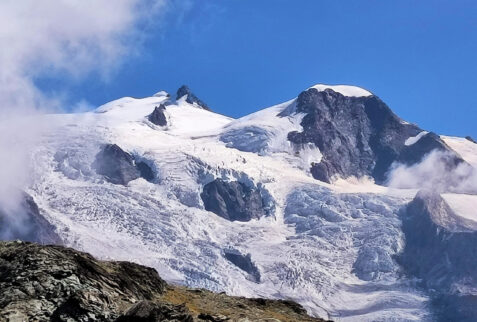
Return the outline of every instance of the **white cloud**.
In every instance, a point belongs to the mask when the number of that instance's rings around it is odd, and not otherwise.
[[[33,0],[2,0],[0,4],[0,45],[2,49],[0,53],[0,98],[3,109],[18,109],[26,106],[43,107],[58,103],[47,98],[34,85],[34,79],[46,74],[58,73],[80,78],[91,72],[97,72],[104,78],[128,54],[134,51],[141,35],[140,30],[151,17],[161,12],[165,5],[165,1],[115,0],[47,0],[43,1]]]
[[[27,183],[30,171],[29,152],[42,132],[47,130],[48,125],[40,123],[42,119],[34,116],[40,111],[61,109],[63,92],[52,97],[42,93],[35,85],[35,80],[43,76],[72,77],[79,80],[90,73],[96,73],[105,80],[128,55],[136,53],[143,37],[142,31],[164,11],[167,0],[1,0],[0,5],[0,94],[0,155],[2,161],[0,167],[0,208],[14,209],[19,197],[17,188],[23,188]],[[76,104],[76,109],[83,109],[89,104],[83,100]],[[12,218],[11,222],[22,222]]]
[[[421,162],[417,164],[409,166],[402,164],[393,164],[387,180],[388,186],[396,188],[423,188],[439,192],[452,192],[477,194],[477,171],[467,163],[461,163],[456,166],[452,166],[454,157],[451,153],[435,150],[423,157]]]

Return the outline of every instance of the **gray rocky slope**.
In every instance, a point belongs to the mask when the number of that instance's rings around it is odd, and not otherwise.
[[[230,297],[224,294],[216,294],[200,289],[193,290],[169,285],[161,279],[154,269],[127,262],[114,262],[98,261],[88,254],[57,246],[41,246],[37,244],[16,241],[12,242],[0,242],[0,321],[113,321],[124,322],[145,321],[149,322],[169,321],[184,322],[204,321],[323,321],[308,316],[303,308],[294,302]]]

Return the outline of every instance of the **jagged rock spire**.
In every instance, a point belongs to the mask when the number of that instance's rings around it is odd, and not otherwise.
[[[149,115],[148,116],[148,120],[152,123],[159,126],[166,126],[167,124],[167,118],[164,112],[166,108],[164,104],[160,104],[160,105],[155,107],[153,112]]]
[[[207,105],[207,104],[202,101],[196,96],[194,95],[188,86],[184,85],[178,89],[176,98],[177,100],[185,96],[187,96],[186,98],[186,102],[190,104],[196,104],[201,108],[207,110],[211,110]]]

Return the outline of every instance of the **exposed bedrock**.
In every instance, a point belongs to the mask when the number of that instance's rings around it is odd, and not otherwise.
[[[160,104],[160,105],[155,107],[153,112],[149,115],[148,116],[148,120],[152,123],[158,126],[166,126],[167,124],[167,118],[164,112],[166,108],[164,104]]]
[[[193,93],[192,92],[188,86],[184,85],[177,90],[177,96],[176,98],[177,100],[185,96],[187,96],[185,100],[186,100],[186,102],[190,104],[194,104],[194,103],[199,107],[203,109],[208,110],[210,111],[211,109]]]
[[[297,98],[296,113],[306,113],[301,123],[303,132],[289,132],[288,139],[295,144],[314,143],[320,150],[323,155],[322,162],[313,164],[311,171],[313,176],[317,179],[328,182],[336,175],[343,177],[354,176],[360,177],[365,175],[372,176],[378,183],[382,183],[386,178],[386,174],[393,162],[398,162],[408,165],[416,164],[428,153],[435,149],[449,151],[454,155],[455,163],[462,162],[461,158],[451,150],[436,134],[428,133],[411,145],[404,143],[411,137],[415,137],[423,131],[415,125],[404,122],[392,112],[390,108],[376,96],[356,97],[348,97],[329,89],[321,91],[313,88],[303,92]]]
[[[43,244],[62,244],[60,237],[57,234],[54,226],[49,223],[41,214],[37,205],[31,196],[23,192],[18,191],[18,195],[20,202],[13,207],[5,207],[4,205],[0,205],[0,240],[19,240],[35,242]]]
[[[140,177],[142,177],[151,182],[155,177],[152,169],[144,161],[136,162],[131,154],[124,151],[118,146],[115,144],[107,144],[102,147],[100,151],[96,156],[93,166],[97,173],[104,176],[106,180],[114,184],[128,185],[127,183]]]
[[[244,255],[240,251],[233,249],[224,249],[224,257],[229,261],[239,268],[245,272],[249,274],[250,279],[255,282],[260,283],[261,276],[260,272],[255,264],[251,258],[251,254]]]
[[[294,302],[282,300],[253,299],[229,296],[200,289],[192,289],[166,284],[154,269],[128,262],[113,262],[96,260],[88,254],[57,246],[41,246],[37,244],[18,242],[0,242],[0,321],[76,321],[131,322],[146,321],[150,322],[235,321],[324,321],[320,319],[308,316],[302,306]]]
[[[477,223],[458,216],[454,212],[440,195],[429,191],[420,191],[415,198],[403,211],[403,230],[406,242],[403,253],[398,257],[398,261],[409,275],[419,278],[422,282],[424,289],[429,290],[438,319],[444,321],[474,321],[477,314],[477,256]]]
[[[250,187],[243,183],[238,181],[227,181],[220,179],[216,179],[206,184],[203,188],[201,195],[205,209],[214,213],[221,217],[231,221],[248,221],[260,218],[268,214],[264,200],[260,191],[257,187]]]

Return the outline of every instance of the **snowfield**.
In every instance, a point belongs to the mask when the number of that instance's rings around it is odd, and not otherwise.
[[[300,129],[301,115],[293,113],[294,100],[258,112],[237,120],[196,107],[182,100],[172,101],[165,110],[168,126],[157,127],[146,119],[155,107],[168,100],[166,93],[160,92],[152,97],[140,99],[124,98],[108,103],[89,113],[44,116],[54,127],[33,152],[35,167],[32,184],[28,190],[39,206],[43,215],[57,227],[58,233],[67,245],[104,259],[127,260],[154,267],[165,280],[171,282],[244,296],[292,299],[304,305],[311,314],[337,321],[431,320],[427,296],[403,276],[394,258],[404,247],[399,210],[414,197],[416,190],[392,189],[377,185],[365,178],[347,178],[328,184],[312,179],[308,169],[311,162],[320,162],[322,156],[318,148],[311,145],[299,150],[286,139],[287,132]],[[205,210],[200,195],[203,185],[217,178],[259,185],[269,193],[268,199],[274,206],[274,214],[247,222],[231,222]],[[124,186],[110,183],[96,173],[91,166],[101,144],[114,143],[151,167],[156,175],[152,183],[140,178]],[[475,196],[449,196],[445,198],[457,212],[468,218],[477,219],[472,213],[477,201]],[[228,250],[250,256],[260,275],[259,281],[227,259],[223,254]],[[477,164],[477,149],[458,138],[444,138],[448,144],[456,149],[469,163]],[[350,96],[366,96],[372,94],[358,87],[334,86],[329,87]],[[277,116],[285,110],[287,116]],[[322,91],[324,85],[316,85]]]

